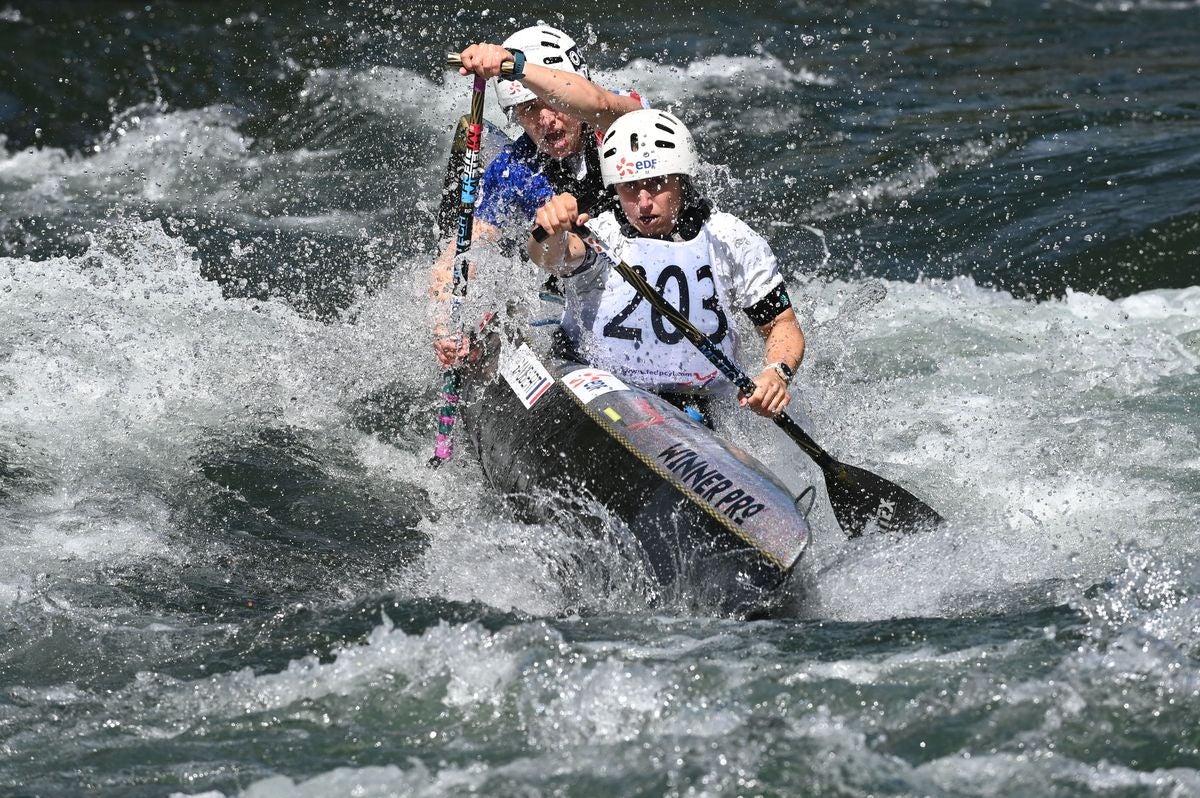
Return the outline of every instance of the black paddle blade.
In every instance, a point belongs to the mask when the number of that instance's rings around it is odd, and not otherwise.
[[[834,461],[824,469],[828,495],[836,518],[849,537],[857,537],[873,527],[876,531],[909,533],[935,527],[943,522],[943,518],[933,509],[900,486],[866,470]]]

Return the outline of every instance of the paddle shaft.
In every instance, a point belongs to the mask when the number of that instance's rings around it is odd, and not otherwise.
[[[480,185],[480,168],[483,121],[483,108],[486,79],[476,74],[473,82],[470,110],[467,116],[466,145],[460,174],[456,245],[453,265],[450,310],[450,325],[462,335],[463,327],[460,315],[460,305],[466,292],[470,266],[464,255],[469,251],[472,239],[474,212]],[[448,370],[442,389],[442,403],[439,413],[435,452],[429,463],[435,467],[451,459],[453,452],[453,430],[457,417],[461,371],[457,366]],[[446,65],[451,68],[462,67],[460,54],[450,53],[446,57]],[[501,67],[501,74],[512,74],[515,64],[506,60]]]
[[[460,316],[460,305],[466,293],[470,266],[464,255],[470,250],[475,206],[479,191],[484,93],[487,80],[477,75],[473,83],[470,110],[467,119],[466,144],[459,182],[459,201],[455,253],[452,268],[452,281],[450,305],[450,325],[462,335],[462,322]],[[438,418],[438,428],[434,455],[429,464],[436,467],[453,457],[453,430],[457,417],[457,407],[459,399],[460,368],[456,366],[448,371],[442,389],[442,402]]]

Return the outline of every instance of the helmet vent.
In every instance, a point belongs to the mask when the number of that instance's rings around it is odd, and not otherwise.
[[[630,149],[636,152],[640,149],[639,144],[639,138],[637,132],[633,132],[630,136]]]
[[[675,129],[663,123],[660,122],[655,124],[655,127],[669,134],[673,134],[676,132]]]
[[[541,46],[556,49],[560,49],[560,44],[556,41],[540,41]]]
[[[563,62],[564,58],[558,54],[553,56],[548,56],[543,59],[544,65],[548,66],[552,64],[558,64]]]
[[[654,142],[656,147],[670,149],[674,149],[676,146],[674,142],[666,140],[658,140]]]
[[[618,148],[614,147],[607,150],[603,153],[603,158],[609,158],[616,154]]]

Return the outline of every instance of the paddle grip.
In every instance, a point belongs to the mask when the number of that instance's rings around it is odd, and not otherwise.
[[[462,66],[461,58],[459,54],[455,53],[448,53],[446,56],[446,66],[450,68],[458,68]],[[501,66],[501,73],[505,75],[510,75],[514,72],[515,62],[505,60]]]
[[[536,243],[542,243],[549,238],[551,234],[544,228],[536,224],[530,232]],[[590,235],[589,231],[586,227],[579,225],[572,225],[572,232],[576,235],[585,240]],[[580,210],[580,215],[590,214],[590,210]]]

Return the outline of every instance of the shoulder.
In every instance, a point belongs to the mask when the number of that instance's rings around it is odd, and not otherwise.
[[[774,286],[782,281],[775,256],[765,238],[738,217],[722,212],[714,212],[705,225],[714,254],[715,265],[730,277],[735,293],[736,303],[742,307],[748,307],[761,300]]]
[[[483,221],[493,224],[503,223],[507,217],[532,219],[538,207],[555,193],[547,178],[542,172],[542,167],[536,156],[536,147],[525,135],[510,145],[506,146],[488,166],[484,174],[478,215]]]
[[[726,212],[713,211],[705,224],[709,234],[724,242],[755,239],[765,241],[765,239],[740,218]]]
[[[770,246],[763,235],[736,216],[722,211],[714,211],[704,224],[704,228],[712,238],[734,251],[749,254],[759,254],[763,252],[770,253]]]
[[[515,193],[519,195],[532,194],[538,199],[544,199],[547,192],[553,193],[552,188],[543,174],[536,147],[527,136],[523,136],[502,149],[495,159],[488,164],[483,177],[485,204],[490,193],[500,192],[506,194]]]
[[[705,224],[705,228],[714,244],[728,251],[736,260],[759,259],[773,256],[770,246],[765,237],[753,229],[744,221],[729,213],[714,211]]]

